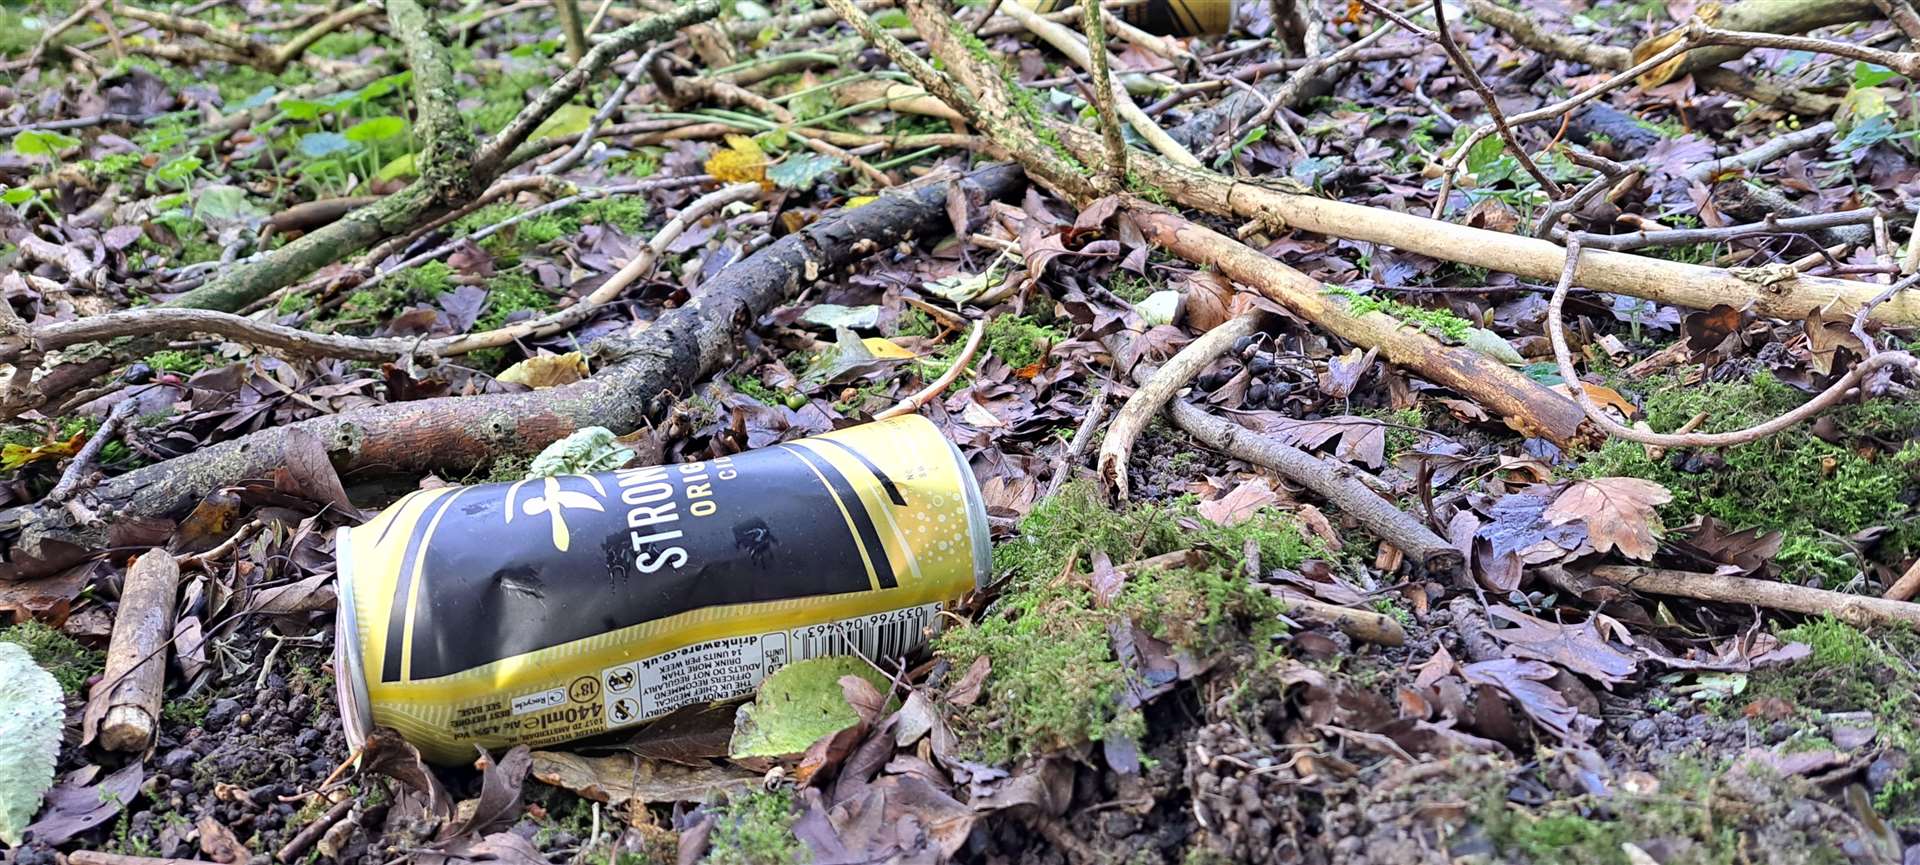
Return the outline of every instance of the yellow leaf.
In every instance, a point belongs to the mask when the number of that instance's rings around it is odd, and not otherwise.
[[[534,389],[540,389],[574,383],[584,378],[587,373],[587,367],[580,352],[570,352],[565,354],[535,356],[514,364],[497,377],[498,381],[525,385]]]
[[[753,182],[767,185],[766,169],[769,161],[766,155],[751,137],[737,134],[726,136],[727,147],[716,150],[704,164],[705,171],[723,183],[736,183]]]
[[[410,152],[393,158],[378,170],[374,176],[375,180],[388,181],[417,176],[414,153]]]
[[[0,470],[13,470],[34,462],[71,456],[76,454],[86,439],[85,434],[77,434],[65,441],[42,444],[31,447],[15,443],[7,443],[0,450]]]
[[[863,343],[871,354],[878,358],[901,359],[911,359],[917,356],[914,353],[885,338],[877,337],[863,338]]]
[[[878,196],[872,196],[855,196],[848,199],[843,209],[849,210],[860,207],[878,200]]]
[[[563,137],[581,134],[586,130],[596,112],[594,108],[576,104],[567,104],[558,109],[543,122],[528,138],[527,142],[536,142],[544,139]]]

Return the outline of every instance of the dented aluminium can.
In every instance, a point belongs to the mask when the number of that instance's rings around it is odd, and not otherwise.
[[[336,544],[340,593],[335,662],[340,705],[349,739],[357,747],[374,725],[393,727],[437,763],[470,760],[476,746],[543,745],[629,727],[686,705],[746,696],[770,673],[795,659],[856,653],[874,659],[902,656],[922,646],[939,624],[939,607],[981,584],[990,570],[988,531],[981,496],[967,462],[929,419],[907,415],[710,461],[414,492],[363,526],[340,530]]]

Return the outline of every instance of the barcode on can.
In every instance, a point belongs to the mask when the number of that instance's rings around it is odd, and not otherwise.
[[[831,656],[857,655],[872,660],[900,657],[918,649],[926,643],[937,623],[938,604],[928,604],[794,629],[789,632],[794,660]]]

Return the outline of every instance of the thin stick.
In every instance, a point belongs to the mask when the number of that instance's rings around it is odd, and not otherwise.
[[[1755,236],[1801,233],[1843,226],[1870,224],[1880,215],[1876,208],[1866,207],[1853,210],[1779,219],[1770,217],[1764,222],[1715,228],[1673,229],[1649,232],[1644,230],[1618,235],[1583,235],[1582,242],[1583,247],[1618,251],[1625,251],[1645,248],[1681,246],[1700,243],[1723,243]]]
[[[1688,168],[1684,175],[1689,181],[1707,182],[1719,176],[1737,171],[1749,173],[1795,151],[1823,143],[1836,131],[1836,123],[1825,121],[1796,131],[1771,138],[1756,147],[1719,159],[1704,161]]]
[[[97,431],[88,440],[63,473],[58,483],[45,497],[45,501],[50,504],[64,503],[78,492],[93,463],[107,444],[114,439],[120,428],[134,413],[138,405],[138,400],[128,399],[115,405]]]
[[[1760,579],[1635,566],[1602,566],[1593,570],[1592,576],[1621,588],[1714,602],[1747,605],[1817,616],[1830,615],[1855,626],[1903,625],[1920,628],[1920,604],[1837,592],[1829,590]]]
[[[1548,194],[1552,200],[1564,197],[1565,191],[1536,164],[1507,121],[1495,94],[1479,75],[1472,62],[1459,47],[1449,30],[1445,16],[1445,2],[1435,2],[1432,11],[1436,21],[1435,37],[1461,74],[1480,97],[1494,125],[1512,153]]]
[[[1849,392],[1863,383],[1867,376],[1883,367],[1900,367],[1912,374],[1920,373],[1920,358],[1903,351],[1881,351],[1858,363],[1834,384],[1799,407],[1752,427],[1725,433],[1660,434],[1624,426],[1607,415],[1582,386],[1575,386],[1580,380],[1574,367],[1566,338],[1563,317],[1564,302],[1575,279],[1582,245],[1588,236],[1577,234],[1568,240],[1566,262],[1561,278],[1550,300],[1547,315],[1548,333],[1560,374],[1569,385],[1568,389],[1589,420],[1609,434],[1629,441],[1669,448],[1724,447],[1752,442],[1802,423],[1840,402]]]
[[[1049,482],[1042,497],[1050,497],[1058,492],[1072,476],[1092,436],[1092,431],[1097,428],[1105,417],[1109,403],[1109,389],[1103,386],[1098,390],[1059,461],[1054,475]]]
[[[1920,594],[1920,559],[1916,559],[1913,565],[1894,583],[1885,592],[1882,597],[1888,600],[1899,601],[1907,601],[1912,599],[1916,594]]]
[[[334,825],[343,820],[357,803],[357,797],[348,796],[332,806],[317,819],[306,825],[278,851],[275,858],[282,863],[291,863],[301,858]]]
[[[1130,497],[1128,465],[1135,441],[1152,420],[1198,373],[1222,354],[1236,341],[1256,331],[1263,313],[1257,310],[1244,313],[1216,326],[1178,351],[1146,380],[1122,406],[1109,426],[1096,457],[1096,473],[1115,498],[1123,502]],[[1117,370],[1121,374],[1133,374],[1127,370]]]
[[[1338,51],[1312,59],[1297,68],[1273,95],[1271,99],[1263,109],[1245,122],[1233,127],[1229,134],[1218,138],[1204,153],[1210,159],[1242,137],[1246,131],[1270,122],[1279,110],[1291,107],[1314,79],[1329,68],[1354,61],[1371,51],[1373,45],[1395,30],[1398,25],[1390,20]],[[1412,15],[1422,14],[1429,4],[1423,4],[1408,12]]]
[[[983,339],[986,327],[984,319],[976,321],[966,343],[950,367],[938,380],[899,402],[895,405],[874,415],[873,420],[882,420],[915,412],[946,390],[959,376],[969,364]]]
[[[1695,47],[1706,45],[1727,45],[1750,48],[1770,48],[1832,55],[1886,67],[1912,79],[1920,80],[1920,52],[1893,52],[1845,42],[1801,36],[1715,29],[1711,27],[1697,27],[1692,30],[1691,37]]]
[[[165,307],[151,307],[101,314],[35,327],[32,332],[42,348],[47,350],[123,337],[167,333],[209,333],[248,344],[279,349],[298,355],[376,361],[408,357],[416,351],[417,342],[408,339],[358,337],[318,333],[255,321],[242,316],[208,310]],[[29,355],[31,349],[13,341],[0,346],[0,362]]]
[[[573,147],[558,159],[535,169],[535,174],[550,175],[566,171],[579,161],[590,150],[596,132],[619,107],[642,78],[647,75],[651,60],[659,52],[665,50],[680,40],[657,44],[641,56],[632,69],[595,113]]]
[[[1103,170],[1103,185],[1110,192],[1124,187],[1127,170],[1125,140],[1120,126],[1121,120],[1117,106],[1106,47],[1106,34],[1098,0],[1081,0],[1083,26],[1088,38],[1093,97],[1105,146],[1106,160]]]

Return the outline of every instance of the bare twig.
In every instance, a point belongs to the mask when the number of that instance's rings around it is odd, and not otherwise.
[[[1088,39],[1093,98],[1105,145],[1106,161],[1103,167],[1102,185],[1110,193],[1124,187],[1126,175],[1126,148],[1113,82],[1110,73],[1104,26],[1098,0],[1080,0],[1083,16],[1083,26]]]
[[[986,323],[984,319],[975,322],[967,341],[951,365],[939,379],[892,406],[874,415],[873,420],[882,420],[915,412],[945,391],[970,364],[985,335]]]
[[[1836,131],[1836,123],[1825,121],[1799,130],[1774,137],[1753,148],[1724,158],[1705,161],[1688,168],[1685,175],[1689,181],[1708,182],[1715,178],[1734,172],[1750,173],[1792,152],[1823,143]]]
[[[1767,48],[1833,55],[1886,67],[1912,79],[1920,80],[1920,52],[1893,52],[1852,43],[1802,36],[1727,30],[1703,26],[1692,29],[1689,37],[1694,45],[1725,45],[1749,48]]]
[[[535,174],[549,175],[561,173],[572,167],[590,150],[596,132],[624,102],[631,91],[648,72],[654,57],[679,41],[675,40],[656,45],[643,54],[613,92],[602,104],[591,119],[572,148],[559,158],[536,169]]]
[[[1620,588],[1729,604],[1748,605],[1815,616],[1830,615],[1857,627],[1899,625],[1920,627],[1920,604],[1851,594],[1768,580],[1635,566],[1604,566],[1594,569],[1592,576]]]
[[[1566,263],[1547,310],[1548,333],[1560,374],[1568,384],[1570,392],[1589,420],[1609,434],[1626,440],[1667,448],[1724,447],[1752,442],[1802,423],[1837,404],[1871,374],[1885,367],[1903,368],[1911,374],[1920,372],[1920,360],[1908,352],[1890,351],[1876,353],[1858,363],[1830,387],[1797,408],[1755,426],[1724,433],[1663,434],[1635,429],[1621,424],[1608,416],[1579,383],[1566,339],[1563,309],[1566,297],[1576,278],[1582,245],[1589,236],[1576,234],[1567,241]]]
[[[1258,328],[1262,312],[1250,311],[1217,325],[1184,347],[1142,383],[1117,412],[1097,452],[1096,473],[1115,499],[1125,502],[1130,496],[1128,465],[1135,440],[1153,419],[1198,373],[1222,354],[1239,338],[1252,334]],[[1117,370],[1120,375],[1132,375],[1130,370]]]
[[[1109,389],[1103,386],[1096,393],[1057,464],[1055,472],[1043,494],[1043,498],[1053,496],[1072,477],[1083,453],[1092,437],[1093,430],[1097,429],[1106,416],[1109,400]]]
[[[357,798],[349,795],[333,805],[319,817],[306,825],[278,851],[275,858],[282,863],[289,863],[299,860],[335,824],[343,820],[357,803]]]
[[[1661,248],[1702,243],[1724,243],[1755,236],[1798,233],[1842,226],[1869,224],[1880,214],[1876,208],[1868,208],[1781,219],[1770,218],[1760,223],[1697,229],[1671,229],[1651,232],[1643,230],[1627,234],[1607,235],[1584,235],[1582,245],[1589,248],[1623,251],[1647,248]]]
[[[1472,62],[1461,49],[1451,34],[1445,18],[1445,2],[1435,2],[1432,9],[1436,24],[1434,37],[1451,59],[1455,67],[1480,97],[1494,126],[1505,141],[1508,149],[1549,195],[1552,200],[1562,198],[1566,194],[1560,185],[1539,168],[1507,122],[1503,111],[1494,92],[1480,77]]]
[[[1913,565],[1894,583],[1885,592],[1882,597],[1888,600],[1899,601],[1910,601],[1916,594],[1920,594],[1920,559],[1916,559]]]
[[[64,503],[80,490],[83,480],[88,476],[92,465],[106,445],[118,434],[120,428],[134,413],[138,406],[138,400],[128,399],[117,404],[111,409],[99,428],[89,439],[67,467],[55,487],[47,493],[45,500],[50,504]]]

